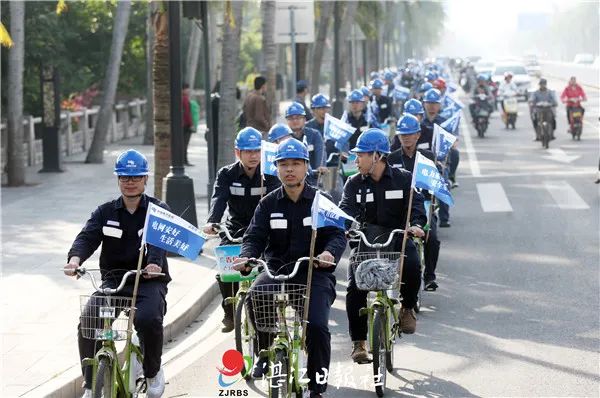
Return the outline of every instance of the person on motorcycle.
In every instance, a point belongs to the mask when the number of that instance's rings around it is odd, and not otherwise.
[[[569,84],[565,88],[562,93],[560,97],[561,101],[566,105],[567,119],[569,128],[567,133],[571,133],[571,112],[575,109],[580,108],[582,115],[582,119],[585,112],[585,110],[581,105],[581,101],[587,101],[586,95],[582,87],[576,83],[576,76],[572,76],[569,81]]]
[[[309,155],[305,144],[291,137],[279,144],[274,158],[282,185],[270,193],[259,202],[243,240],[240,257],[234,261],[234,268],[247,275],[251,269],[244,263],[250,258],[264,258],[271,272],[276,273],[284,266],[290,264],[280,273],[287,274],[299,258],[311,255],[311,210],[317,188],[306,183],[306,177],[309,166]],[[343,230],[336,227],[329,226],[319,228],[315,243],[314,252],[322,262],[315,262],[312,277],[306,337],[307,358],[306,375],[309,380],[308,387],[311,397],[320,398],[327,388],[327,384],[318,381],[325,379],[330,365],[331,349],[331,335],[328,327],[331,306],[336,298],[334,271],[346,248],[346,240]],[[268,358],[262,356],[254,367],[253,378],[262,378],[273,364],[268,364]],[[301,265],[297,274],[289,283],[306,284],[308,275],[308,264]],[[274,336],[269,333],[257,331],[259,349],[268,349]],[[252,285],[255,289],[260,285],[280,283],[269,278],[268,273],[262,272]],[[251,290],[248,302],[252,322],[255,323]]]
[[[556,124],[555,109],[557,105],[557,102],[555,97],[555,93],[547,88],[547,80],[543,77],[539,82],[539,89],[531,94],[529,101],[530,109],[531,114],[535,132],[536,132],[536,137],[534,141],[540,141],[540,137],[538,137],[537,126],[537,114],[535,111],[536,106],[540,103],[548,103],[552,106],[553,110],[552,115],[552,129],[551,140],[555,139],[554,132],[556,128]]]
[[[473,90],[473,96],[472,98],[473,102],[469,106],[470,113],[473,120],[475,124],[477,112],[481,108],[487,110],[490,114],[493,110],[492,101],[493,99],[489,87],[488,88],[487,76],[483,74],[479,74],[477,77],[477,84]]]
[[[227,226],[235,237],[243,235],[251,220],[255,209],[263,195],[277,188],[279,184],[277,177],[266,174],[264,176],[264,183],[261,184],[261,174],[260,170],[262,133],[252,127],[247,127],[239,131],[235,140],[235,153],[237,161],[220,169],[217,174],[212,196],[210,209],[206,223],[203,228],[203,232],[208,235],[215,235],[213,224],[221,222],[224,212],[228,208]],[[227,333],[234,329],[234,307],[232,303],[226,305],[225,298],[235,296],[239,287],[239,282],[222,282],[217,274],[217,279],[222,298],[221,305],[224,311],[221,333]],[[220,245],[231,244],[225,238]],[[290,136],[293,132],[286,126],[282,126],[288,130]],[[282,125],[277,125],[270,129],[272,131]]]
[[[362,224],[367,235],[386,237],[392,229],[405,229],[407,220],[412,177],[409,171],[390,167],[386,159],[390,152],[388,137],[381,129],[371,128],[361,134],[352,151],[357,154],[356,162],[359,172],[347,180],[339,207]],[[370,360],[367,347],[368,315],[360,315],[360,309],[367,306],[367,291],[359,290],[356,284],[353,268],[349,266],[346,305],[350,335],[353,345],[351,356],[354,362],[365,363]],[[421,282],[419,260],[414,242],[410,239],[406,241],[405,256],[401,287],[402,305],[400,316],[400,326],[403,333],[412,334],[416,329],[416,315],[413,309],[417,302]],[[422,226],[426,225],[427,219],[421,194],[415,192],[413,196],[409,232],[415,236],[424,237]],[[401,251],[402,237],[396,236],[393,246],[393,251]]]
[[[504,105],[504,98],[516,96],[518,91],[517,86],[512,80],[512,72],[508,71],[504,75],[504,81],[500,85],[498,89],[498,95],[501,100],[501,105],[503,112],[503,120],[506,120],[506,116],[507,117]]]
[[[114,170],[121,195],[117,199],[103,203],[93,211],[90,218],[75,239],[67,255],[67,263],[64,269],[65,275],[79,277],[74,271],[91,257],[101,244],[101,250],[99,260],[103,288],[115,288],[126,270],[136,270],[141,247],[141,232],[144,226],[148,209],[151,203],[170,211],[168,205],[157,199],[145,194],[149,171],[148,161],[144,155],[136,150],[130,149],[119,155],[114,166]],[[143,345],[143,371],[147,381],[147,396],[151,398],[161,397],[165,388],[165,379],[161,361],[163,346],[163,321],[166,310],[167,286],[171,279],[165,250],[152,245],[147,245],[142,261],[142,269],[152,273],[164,273],[164,276],[143,275],[138,286],[134,326]],[[77,332],[80,358],[93,358],[96,352],[100,348],[98,342],[92,339],[84,338],[80,324]],[[83,398],[91,398],[93,377],[91,365],[82,366],[84,391]],[[130,278],[119,296],[133,296],[134,280]],[[88,303],[86,313],[91,313],[90,306],[97,307],[95,299],[101,293],[95,292]]]

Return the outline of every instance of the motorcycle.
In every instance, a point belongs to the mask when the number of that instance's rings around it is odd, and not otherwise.
[[[518,102],[517,98],[516,93],[511,93],[504,96],[503,103],[504,110],[503,119],[507,130],[510,125],[514,131],[515,125],[517,117],[518,106]]]
[[[553,106],[552,104],[546,101],[539,101],[535,106],[536,118],[537,124],[536,133],[538,138],[541,142],[543,148],[548,149],[549,147],[549,143],[552,139],[553,121],[554,115],[552,110]]]
[[[569,120],[570,126],[570,132],[572,135],[572,139],[580,141],[581,137],[582,130],[583,124],[583,108],[578,103],[582,100],[579,98],[569,98],[567,105],[570,110],[570,116]],[[569,103],[573,103],[574,105],[569,106]]]
[[[483,138],[486,131],[488,127],[489,123],[490,112],[486,94],[477,94],[475,105],[474,120],[475,127],[478,133],[478,138]]]

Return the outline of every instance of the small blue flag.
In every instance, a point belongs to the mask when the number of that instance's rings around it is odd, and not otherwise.
[[[355,219],[347,214],[317,190],[313,202],[311,211],[312,215],[312,229],[315,230],[322,227],[333,226],[341,229],[345,229],[345,220],[356,221]]]
[[[417,152],[413,174],[412,187],[424,189],[431,191],[435,197],[450,206],[454,205],[454,202],[449,190],[447,183],[440,174],[434,163],[429,159]]]
[[[146,243],[183,256],[191,260],[195,260],[202,248],[206,240],[198,229],[188,222],[163,208],[152,203],[150,203],[146,216],[142,237],[142,244]]]
[[[407,88],[403,86],[397,86],[396,88],[395,86],[393,93],[393,97],[395,101],[405,101],[409,98],[410,94],[410,89]]]
[[[274,162],[274,159],[276,155],[278,144],[269,142],[263,140],[261,147],[261,175],[268,175],[277,176],[277,168]]]
[[[460,123],[461,117],[461,112],[457,112],[449,118],[447,120],[440,124],[440,128],[441,127],[448,132],[456,136],[458,136],[458,131]]]
[[[454,143],[456,142],[457,137],[443,129],[440,125],[434,124],[433,146],[433,150],[436,155],[437,160],[441,160],[445,159]]]
[[[348,142],[348,141],[355,131],[355,128],[351,125],[340,120],[334,117],[329,114],[326,114],[324,124],[324,136],[326,140],[332,140],[341,146]]]
[[[464,104],[463,104],[458,100],[454,98],[450,95],[445,95],[442,100],[442,108],[443,110],[450,109],[451,113],[453,114],[457,112],[458,112],[464,108]]]

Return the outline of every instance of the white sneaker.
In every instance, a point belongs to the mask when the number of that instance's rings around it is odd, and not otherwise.
[[[147,378],[147,398],[159,398],[163,395],[165,388],[165,381],[164,376],[163,369],[162,366],[154,378]]]
[[[82,398],[92,398],[92,390],[90,389],[84,389],[84,394],[83,392]]]

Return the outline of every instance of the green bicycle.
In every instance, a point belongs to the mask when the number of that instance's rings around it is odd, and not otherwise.
[[[225,299],[225,304],[233,304],[234,311],[234,330],[236,349],[239,352],[245,357],[251,358],[253,363],[256,356],[256,349],[257,341],[256,332],[250,321],[249,310],[246,301],[250,287],[259,273],[253,271],[249,275],[243,276],[239,272],[226,274],[220,272],[220,277],[223,282],[239,282],[239,288],[237,292],[233,297],[229,297]],[[213,224],[212,227],[221,237],[227,239],[231,244],[228,248],[232,249],[233,245],[242,243],[242,237],[234,238],[225,223]],[[244,362],[244,366],[241,373],[246,380],[251,379],[251,368],[246,370],[246,362]],[[228,262],[232,262],[233,258],[230,258]]]
[[[373,360],[373,370],[375,390],[378,397],[383,397],[386,387],[386,371],[393,372],[394,346],[397,337],[401,339],[401,332],[398,311],[399,297],[394,297],[399,290],[398,264],[401,254],[400,252],[381,252],[392,243],[394,235],[404,233],[401,229],[393,229],[385,243],[370,243],[362,231],[353,228],[347,232],[348,239],[355,242],[362,242],[367,247],[376,251],[372,252],[360,252],[352,253],[349,260],[349,266],[354,268],[355,279],[358,289],[375,292],[375,297],[370,297],[367,308],[361,308],[359,314],[368,316],[368,339]]]
[[[93,357],[83,359],[82,366],[92,366],[92,393],[94,398],[136,397],[146,391],[146,383],[142,373],[143,356],[139,341],[133,329],[133,318],[135,314],[132,297],[124,297],[116,296],[124,287],[127,280],[131,275],[135,275],[137,271],[127,271],[123,276],[119,285],[115,288],[107,288],[99,287],[92,271],[101,271],[97,269],[87,269],[83,267],[78,267],[74,271],[79,277],[89,275],[93,288],[101,295],[81,295],[81,304],[80,328],[83,337],[101,342],[102,346]],[[125,340],[124,353],[121,361],[115,342]],[[162,276],[162,273],[148,273],[152,275]],[[142,275],[147,272],[141,270]]]
[[[292,397],[301,398],[306,390],[309,379],[304,377],[303,371],[305,370],[306,356],[302,348],[302,326],[304,306],[307,293],[307,286],[303,284],[286,283],[296,275],[302,262],[309,261],[310,257],[302,257],[296,261],[292,272],[288,275],[273,275],[263,260],[257,259],[250,259],[246,262],[251,266],[261,266],[270,278],[281,283],[254,285],[249,289],[256,326],[259,331],[276,334],[273,342],[268,349],[260,351],[259,356],[263,358],[267,357],[270,364],[267,375],[269,382],[269,398],[275,398]],[[280,268],[285,268],[287,264]]]

